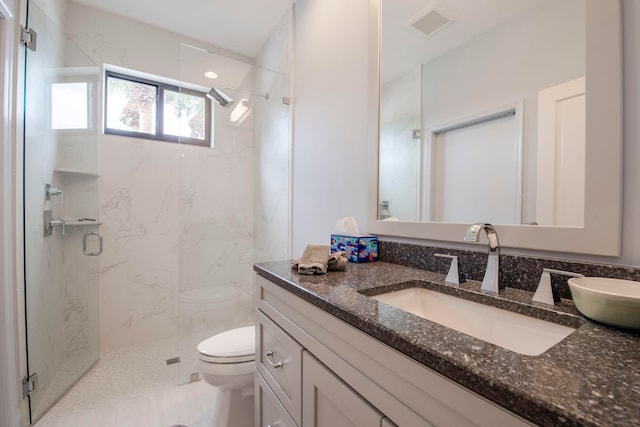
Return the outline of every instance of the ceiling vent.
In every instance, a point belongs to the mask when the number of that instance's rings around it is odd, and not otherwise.
[[[407,22],[406,26],[412,30],[416,31],[424,37],[430,36],[456,21],[455,15],[446,7],[442,3],[435,2],[428,7],[422,10],[414,16]]]

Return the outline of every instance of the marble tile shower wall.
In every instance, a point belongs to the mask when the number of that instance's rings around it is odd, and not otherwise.
[[[107,135],[101,136],[99,144],[100,168],[100,229],[104,236],[104,251],[100,258],[100,351],[174,338],[203,330],[216,330],[249,322],[252,318],[251,301],[253,234],[253,129],[248,119],[240,128],[215,127],[215,149]],[[71,2],[65,15],[65,31],[96,63],[115,65],[178,80],[181,76],[181,43],[219,51],[216,47],[164,30]],[[204,315],[205,305],[186,304],[183,297],[187,291],[224,286],[235,287],[238,296],[231,300],[232,314],[221,319]],[[231,53],[230,59],[249,60]]]
[[[500,255],[502,279],[507,287],[534,292],[537,286],[543,269],[548,268],[573,272],[582,274],[586,276],[607,277],[640,281],[640,268],[550,259],[508,255]],[[443,253],[459,256],[459,269],[460,275],[472,280],[482,281],[486,267],[487,255],[485,248],[481,251],[475,251],[426,246],[388,241],[380,241],[380,256],[379,260],[410,267],[423,269],[443,274],[448,272],[450,261],[443,258],[435,257],[433,253]],[[552,281],[562,298],[572,298],[565,279],[552,274]]]
[[[126,138],[105,136],[101,144],[100,216],[106,248],[101,257],[100,280],[101,346],[104,350],[174,337],[178,334],[196,332],[205,328],[214,329],[245,322],[251,315],[250,298],[234,301],[245,305],[237,308],[234,316],[212,325],[207,318],[190,318],[181,303],[180,294],[190,290],[229,284],[248,296],[251,288],[252,244],[252,172],[253,150],[249,141],[231,148],[214,150]],[[251,135],[245,135],[246,142],[251,140]]]

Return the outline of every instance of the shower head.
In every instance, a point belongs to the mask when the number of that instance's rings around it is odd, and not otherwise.
[[[209,98],[217,102],[221,106],[227,108],[234,102],[234,99],[230,97],[224,93],[222,91],[212,87],[210,91],[205,95]]]

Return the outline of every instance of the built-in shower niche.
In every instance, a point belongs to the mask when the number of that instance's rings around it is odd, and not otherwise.
[[[89,227],[99,225],[99,214],[98,210],[99,190],[98,186],[99,182],[97,173],[56,168],[54,172],[52,183],[52,188],[55,188],[63,192],[62,197],[52,197],[50,206],[54,217],[59,219],[65,223],[65,234],[73,229],[73,227]]]

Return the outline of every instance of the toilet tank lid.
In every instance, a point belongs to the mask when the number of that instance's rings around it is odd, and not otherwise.
[[[217,285],[215,286],[203,287],[180,292],[180,300],[187,303],[200,303],[198,304],[221,302],[232,299],[237,295],[237,291],[235,287],[231,285]]]
[[[249,326],[229,330],[213,336],[201,342],[197,347],[198,351],[203,355],[217,357],[238,357],[247,356],[255,354],[255,326]]]

